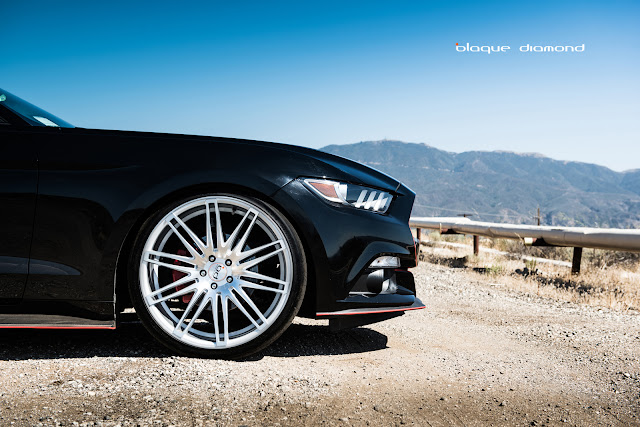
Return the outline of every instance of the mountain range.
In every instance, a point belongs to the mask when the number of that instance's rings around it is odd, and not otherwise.
[[[498,151],[473,151],[458,153],[444,151],[428,145],[391,140],[382,140],[343,145],[329,145],[320,150],[344,157],[375,168],[400,180],[417,193],[412,216],[453,216],[472,213],[472,219],[494,222],[535,224],[539,206],[542,225],[582,226],[612,228],[640,228],[640,169],[622,172],[617,172],[603,166],[578,162],[554,160],[539,154]]]

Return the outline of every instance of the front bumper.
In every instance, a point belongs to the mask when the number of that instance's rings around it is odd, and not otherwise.
[[[285,186],[274,195],[274,199],[289,216],[305,245],[309,273],[308,280],[307,297],[313,297],[313,301],[305,300],[300,315],[317,319],[326,318],[358,317],[362,320],[373,320],[362,324],[375,322],[374,318],[401,314],[406,311],[425,307],[416,297],[413,275],[408,269],[416,265],[416,251],[413,238],[408,223],[415,194],[405,186],[399,186],[393,201],[386,214],[382,215],[354,208],[333,206],[312,193],[296,179]],[[383,280],[392,279],[397,286],[395,292],[378,293],[366,286],[379,269],[371,268],[371,262],[381,256],[391,256],[399,258],[399,267],[385,270]]]
[[[387,320],[401,315],[406,311],[426,308],[425,306],[416,296],[414,279],[411,272],[404,270],[386,268],[388,269],[368,269],[361,275],[347,298],[337,302],[342,308],[331,312],[322,312],[316,313],[316,318],[329,318],[331,330],[337,330],[346,329]]]

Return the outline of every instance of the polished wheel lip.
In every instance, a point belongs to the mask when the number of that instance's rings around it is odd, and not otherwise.
[[[198,198],[184,203],[173,209],[158,222],[145,242],[140,261],[139,277],[142,300],[153,321],[168,335],[184,344],[203,349],[218,349],[235,347],[250,342],[266,331],[280,316],[290,296],[293,278],[293,264],[291,250],[283,231],[270,214],[260,207],[242,198],[226,195],[217,195]],[[223,230],[221,212],[230,207],[240,209],[244,214],[238,225],[227,236]],[[207,227],[204,243],[187,225],[189,212],[205,216]],[[274,256],[278,256],[280,277],[271,277],[256,272],[255,267]],[[229,319],[230,301],[249,321],[250,325],[238,330],[230,330]],[[254,303],[250,294],[254,289],[274,293],[274,300],[263,313]],[[163,252],[162,248],[169,235],[175,235],[182,243],[190,254],[182,255]],[[166,304],[167,300],[190,294],[191,298],[182,316],[178,318]],[[251,248],[247,246],[256,225],[269,235],[272,242]],[[181,273],[185,276],[168,284],[159,285],[157,271],[161,267]],[[215,333],[208,333],[198,331],[194,320],[206,316],[213,321]],[[209,271],[217,268],[222,264],[226,273],[216,281]],[[263,280],[272,286],[255,283],[248,279]],[[181,265],[160,261],[160,257],[173,260]],[[218,307],[221,307],[222,320],[218,318]]]

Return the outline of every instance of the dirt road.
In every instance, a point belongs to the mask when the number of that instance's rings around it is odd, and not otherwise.
[[[389,321],[337,334],[330,333],[325,323],[298,320],[275,345],[250,361],[234,362],[173,357],[155,343],[139,324],[130,324],[112,332],[52,331],[0,331],[0,425],[300,425],[559,425],[640,425],[640,315],[618,313],[574,304],[556,302],[506,290],[497,283],[477,283],[463,272],[425,263],[416,269],[419,295],[428,307]]]

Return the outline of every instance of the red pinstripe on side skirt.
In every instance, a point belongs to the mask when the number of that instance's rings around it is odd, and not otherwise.
[[[95,329],[110,330],[114,330],[117,328],[114,326],[48,326],[26,325],[0,325],[0,329],[69,329],[73,330],[86,329]]]

